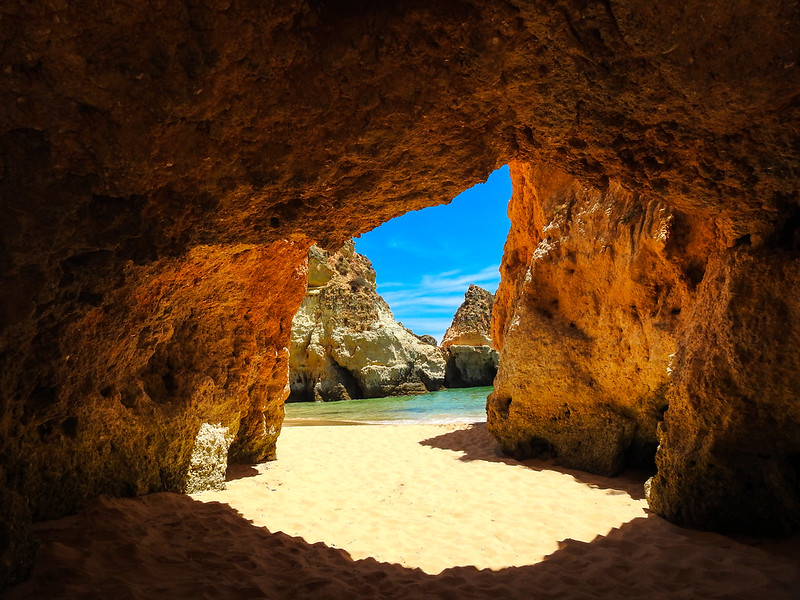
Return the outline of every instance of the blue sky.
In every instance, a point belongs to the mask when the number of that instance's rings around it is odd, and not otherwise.
[[[390,221],[356,239],[356,250],[370,259],[377,274],[378,293],[389,303],[396,319],[418,334],[431,334],[440,342],[471,282],[494,293],[499,283],[499,267],[510,224],[506,214],[508,201],[511,195],[511,184],[507,165],[493,173],[485,183],[476,185],[460,194],[449,204],[411,212]]]

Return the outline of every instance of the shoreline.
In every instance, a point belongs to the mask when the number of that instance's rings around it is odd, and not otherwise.
[[[353,426],[370,425],[370,423],[355,421],[344,421],[329,419],[297,418],[285,418],[282,423],[281,427],[317,427],[340,426]]]
[[[375,425],[390,425],[394,424],[411,425],[440,424],[485,422],[487,417],[486,412],[486,399],[493,388],[488,386],[473,388],[452,388],[415,395],[393,396],[377,398],[367,398],[322,402],[298,402],[286,403],[284,407],[284,422],[290,426],[305,425],[310,420],[321,426],[334,425],[344,422],[351,424],[364,423]]]
[[[466,427],[476,425],[486,425],[486,421],[457,420],[438,420],[434,419],[422,421],[418,420],[371,421],[341,420],[334,419],[296,418],[289,418],[283,420],[282,427],[303,427],[312,426],[317,427],[340,426],[423,426],[449,425]]]

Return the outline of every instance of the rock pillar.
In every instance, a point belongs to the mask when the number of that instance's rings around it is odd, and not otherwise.
[[[686,216],[653,200],[627,191],[613,183],[604,191],[588,188],[564,173],[548,167],[514,163],[511,170],[515,190],[508,209],[512,224],[501,269],[503,277],[494,309],[493,338],[500,349],[500,368],[487,407],[489,427],[507,452],[521,458],[548,455],[568,466],[611,475],[627,465],[651,463],[656,446],[656,426],[665,408],[669,360],[675,349],[675,335],[694,284],[686,248],[702,242],[686,223]]]
[[[656,458],[658,472],[651,482],[648,499],[653,509],[673,522],[698,528],[755,533],[786,533],[797,529],[800,524],[800,324],[800,257],[785,250],[751,250],[747,245],[711,259],[672,361],[672,383],[668,395],[669,407],[659,431],[660,447]]]

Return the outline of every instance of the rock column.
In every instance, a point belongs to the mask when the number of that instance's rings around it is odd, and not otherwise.
[[[660,446],[657,456],[658,473],[651,482],[648,499],[652,508],[672,521],[692,527],[750,533],[787,533],[800,527],[800,315],[800,258],[788,250],[752,250],[746,245],[711,258],[673,359],[669,407],[659,431]]]
[[[509,208],[512,224],[501,269],[503,277],[494,310],[493,337],[500,348],[500,370],[487,406],[489,428],[500,441],[505,451],[518,457],[553,456],[563,465],[611,475],[627,465],[651,462],[656,446],[656,426],[666,408],[669,357],[675,352],[675,335],[682,318],[682,311],[694,284],[689,272],[691,261],[682,246],[702,243],[686,224],[685,216],[657,202],[629,192],[614,184],[604,191],[588,188],[564,173],[543,166],[513,164],[514,193]]]
[[[455,313],[452,324],[445,333],[441,347],[446,360],[446,386],[452,388],[486,386],[491,386],[498,370],[499,354],[493,346],[491,335],[491,317],[494,298],[492,293],[472,283],[465,294],[465,299]]]
[[[560,464],[609,475],[629,465],[655,463],[657,473],[647,486],[650,505],[657,513],[678,524],[724,532],[787,533],[800,527],[800,325],[800,237],[796,207],[789,202],[767,222],[732,213],[684,213],[610,183],[608,190],[589,189],[558,170],[529,164],[512,165],[515,190],[509,209],[512,221],[493,318],[494,340],[501,348],[500,370],[487,406],[489,427],[508,452],[518,457],[553,456]]]

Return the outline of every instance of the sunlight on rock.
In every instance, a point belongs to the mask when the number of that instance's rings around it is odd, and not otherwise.
[[[228,460],[228,450],[233,439],[228,427],[217,424],[203,423],[198,432],[192,452],[185,491],[190,494],[207,490],[225,489],[225,476]]]

